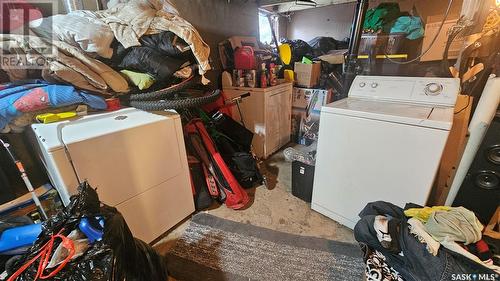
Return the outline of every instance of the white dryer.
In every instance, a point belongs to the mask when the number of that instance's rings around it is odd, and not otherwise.
[[[111,112],[87,116],[76,120],[47,124],[35,124],[31,126],[37,141],[41,157],[45,165],[52,183],[59,193],[64,204],[68,205],[70,196],[76,193],[78,184],[77,175],[82,180],[86,179],[97,191],[101,201],[118,209],[123,215],[133,234],[146,242],[150,242],[189,215],[194,211],[194,206],[181,122],[178,114],[165,112],[163,116],[131,108]]]
[[[424,205],[429,195],[452,124],[456,99],[460,89],[459,79],[450,78],[394,77],[386,76],[357,76],[352,85],[347,98],[324,106],[321,111],[319,135],[312,201],[312,208],[352,229],[359,219],[358,214],[367,203],[380,200],[387,201],[403,207],[406,202],[411,202]]]

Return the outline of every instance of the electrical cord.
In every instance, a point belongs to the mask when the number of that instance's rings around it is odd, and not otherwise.
[[[465,29],[461,27],[457,27],[452,30],[448,37],[443,54],[443,59],[442,63],[443,73],[450,75],[449,64],[449,59],[448,55],[449,53],[449,49],[452,43],[455,39],[455,38]]]
[[[389,56],[384,49],[384,55],[387,60],[392,63],[403,65],[412,63],[418,60],[429,52],[432,47],[436,41],[442,29],[450,11],[453,1],[454,0],[449,0],[447,8],[442,21],[438,30],[430,44],[426,50],[421,54],[415,58],[409,61],[405,62],[400,62],[392,60]]]

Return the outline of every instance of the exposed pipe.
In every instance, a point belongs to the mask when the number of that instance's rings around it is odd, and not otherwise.
[[[353,20],[348,52],[346,59],[346,66],[344,74],[343,91],[342,96],[346,97],[353,80],[357,74],[357,59],[364,21],[366,12],[368,8],[369,0],[358,0],[357,3],[355,13]]]

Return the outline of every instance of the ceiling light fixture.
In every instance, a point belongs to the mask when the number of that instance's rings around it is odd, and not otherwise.
[[[295,0],[295,5],[304,6],[309,6],[316,7],[317,5],[317,3],[315,1],[311,0]]]

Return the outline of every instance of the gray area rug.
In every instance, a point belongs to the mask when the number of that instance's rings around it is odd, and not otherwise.
[[[364,275],[364,265],[361,251],[357,245],[318,238],[294,235],[254,226],[230,221],[202,213],[194,216],[188,227],[176,244],[167,254],[167,261],[170,275],[176,279],[185,281],[196,280],[320,280],[362,280]]]

